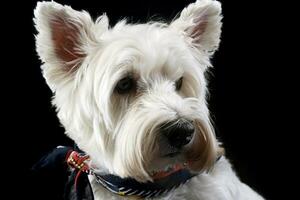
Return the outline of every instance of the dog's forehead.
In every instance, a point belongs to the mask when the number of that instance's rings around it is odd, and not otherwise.
[[[126,66],[141,74],[162,73],[160,72],[177,76],[176,74],[182,74],[183,68],[194,60],[194,59],[188,46],[184,41],[180,34],[170,29],[164,24],[157,23],[155,24],[140,24],[136,25],[118,24],[104,37],[104,41],[106,41],[106,50],[112,53],[114,58],[114,65],[120,67]]]

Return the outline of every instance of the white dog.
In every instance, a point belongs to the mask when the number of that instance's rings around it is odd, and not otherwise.
[[[35,9],[35,22],[37,31],[36,40],[37,51],[43,63],[42,68],[44,76],[54,94],[53,103],[57,109],[58,116],[68,135],[89,157],[88,165],[94,171],[88,176],[93,190],[95,200],[138,198],[173,200],[254,200],[263,198],[246,185],[242,183],[233,171],[230,164],[224,155],[215,136],[206,102],[207,86],[204,74],[208,67],[211,67],[210,58],[218,47],[220,41],[221,25],[221,4],[214,0],[198,0],[187,7],[181,12],[180,16],[169,24],[157,22],[151,22],[144,24],[129,24],[124,20],[119,22],[113,27],[109,27],[108,19],[105,13],[94,22],[86,11],[80,12],[53,2],[40,2]],[[105,179],[106,174],[117,179]],[[120,182],[133,185],[118,186]]]

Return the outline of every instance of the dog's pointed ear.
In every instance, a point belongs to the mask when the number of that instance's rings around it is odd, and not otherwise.
[[[35,26],[38,32],[36,36],[36,46],[37,52],[43,64],[43,73],[51,89],[55,91],[59,84],[63,84],[73,79],[75,73],[79,68],[89,52],[93,45],[97,45],[98,41],[99,32],[103,32],[108,29],[108,20],[105,14],[94,23],[89,14],[84,11],[79,12],[74,10],[68,6],[64,6],[54,2],[38,2],[36,9],[34,11],[34,18]]]
[[[180,16],[171,23],[170,27],[182,33],[187,41],[194,47],[210,56],[217,50],[220,41],[221,29],[222,24],[221,21],[222,18],[221,13],[221,5],[219,1],[213,0],[197,0],[196,2],[189,5],[181,12]]]

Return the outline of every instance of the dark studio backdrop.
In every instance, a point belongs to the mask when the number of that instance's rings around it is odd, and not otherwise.
[[[223,0],[223,24],[222,41],[219,49],[212,60],[214,67],[208,75],[210,82],[210,94],[209,101],[212,114],[217,130],[217,135],[224,144],[227,156],[231,160],[234,167],[241,180],[248,184],[268,199],[278,199],[280,192],[278,181],[277,164],[273,162],[278,156],[283,157],[278,149],[277,142],[281,141],[279,137],[281,131],[276,117],[273,111],[273,103],[276,99],[276,92],[280,86],[274,87],[274,79],[269,61],[270,57],[265,53],[269,43],[268,23],[265,24],[265,31],[256,31],[256,27],[269,20],[268,15],[262,15],[260,10],[251,1]],[[32,23],[33,11],[37,1],[21,1],[15,5],[10,5],[16,7],[12,20],[20,26],[17,27],[8,23],[7,28],[14,31],[7,33],[14,38],[14,46],[9,58],[16,67],[12,70],[9,84],[10,88],[7,93],[15,107],[8,116],[8,125],[13,133],[14,144],[17,148],[18,162],[23,164],[17,166],[18,183],[21,189],[11,191],[14,197],[19,195],[30,199],[57,199],[55,192],[62,185],[49,177],[39,177],[30,172],[31,166],[41,157],[50,150],[58,145],[73,145],[71,141],[64,136],[64,130],[57,120],[55,110],[51,105],[51,93],[42,76],[40,69],[40,62],[35,51],[34,33],[36,33]],[[187,5],[195,0],[167,0],[137,1],[127,0],[119,1],[97,0],[57,0],[57,2],[70,5],[77,10],[87,10],[95,18],[106,11],[112,26],[119,19],[126,17],[132,22],[144,22],[148,19],[163,19],[170,20]],[[38,196],[42,193],[46,195],[42,198]],[[258,49],[258,43],[262,44]]]

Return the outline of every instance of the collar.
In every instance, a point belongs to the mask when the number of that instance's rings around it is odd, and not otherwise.
[[[79,178],[82,173],[89,175],[94,176],[96,182],[100,184],[105,188],[111,192],[118,195],[123,196],[130,197],[138,199],[158,197],[158,196],[162,196],[184,184],[193,177],[198,174],[193,174],[186,169],[182,169],[175,172],[165,177],[157,179],[152,182],[149,181],[144,183],[139,182],[134,179],[130,178],[122,178],[118,176],[110,174],[99,174],[95,173],[93,169],[88,166],[87,162],[90,158],[88,156],[82,153],[78,153],[77,151],[73,151],[68,154],[66,161],[70,167],[75,170],[78,171],[75,180],[75,189]]]

